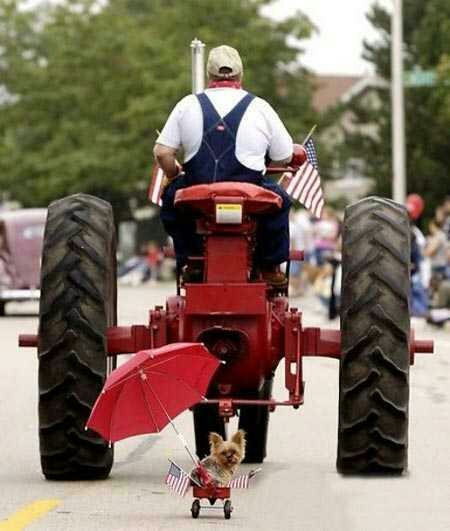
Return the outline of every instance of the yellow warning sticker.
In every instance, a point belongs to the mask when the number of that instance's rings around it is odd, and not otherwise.
[[[224,203],[226,204],[220,203],[216,205],[216,223],[221,224],[238,224],[242,223],[242,204]]]

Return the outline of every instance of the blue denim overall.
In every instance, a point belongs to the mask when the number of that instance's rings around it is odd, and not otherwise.
[[[283,200],[282,208],[274,214],[258,216],[257,242],[255,260],[257,264],[274,265],[286,261],[289,253],[289,211],[291,200],[284,190],[278,185],[262,176],[262,172],[248,168],[239,162],[235,154],[237,132],[241,121],[254,96],[248,93],[225,117],[221,118],[205,93],[197,94],[203,116],[203,138],[198,152],[183,165],[185,175],[176,179],[166,187],[162,197],[161,219],[166,231],[173,238],[178,266],[184,265],[188,256],[198,256],[202,254],[202,238],[195,233],[196,224],[194,215],[174,208],[174,197],[178,190],[193,185],[227,181],[248,182],[262,187],[280,195]]]

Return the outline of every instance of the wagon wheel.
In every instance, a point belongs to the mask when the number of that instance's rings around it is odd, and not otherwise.
[[[406,209],[390,200],[370,197],[347,208],[344,221],[342,265],[343,269],[341,318],[342,356],[340,363],[340,384],[337,468],[342,473],[400,473],[407,468],[409,378],[409,337],[410,323],[409,308],[410,286],[409,272],[410,262],[410,229]]]
[[[231,500],[226,500],[224,504],[224,515],[225,519],[230,519],[231,517],[232,509]]]
[[[113,453],[107,442],[92,432],[85,430],[85,424],[95,401],[101,390],[111,363],[107,361],[105,335],[107,327],[116,325],[116,274],[115,233],[111,206],[106,202],[86,194],[76,194],[54,202],[49,207],[44,239],[41,280],[39,335],[39,428],[41,463],[43,473],[47,479],[102,479],[108,477],[113,461]]]
[[[210,432],[215,432],[222,436],[225,439],[226,438],[225,425],[224,419],[219,414],[218,409],[218,405],[214,404],[209,405],[198,405],[193,408],[193,414],[196,450],[197,456],[201,459],[210,454],[209,435]]]
[[[240,408],[239,423],[239,429],[243,429],[246,433],[246,455],[243,463],[262,463],[266,455],[267,437],[268,433],[269,415],[269,406],[243,406]],[[272,395],[273,378],[270,378],[264,383],[262,389],[250,397],[263,400],[269,400]]]
[[[197,499],[195,499],[192,504],[191,509],[192,518],[198,518],[198,517],[200,513],[200,501]]]

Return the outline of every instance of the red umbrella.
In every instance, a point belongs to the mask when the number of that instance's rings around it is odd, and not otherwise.
[[[170,422],[192,456],[184,440],[172,422],[179,413],[203,399],[211,379],[220,362],[200,343],[176,343],[161,348],[141,351],[110,374],[94,406],[86,426],[100,434],[108,441],[114,442],[134,435],[159,432]]]

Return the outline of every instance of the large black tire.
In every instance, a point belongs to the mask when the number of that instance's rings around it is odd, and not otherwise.
[[[47,479],[75,480],[80,479],[103,479],[108,476],[113,462],[113,452],[106,441],[91,431],[85,431],[85,425],[93,405],[103,386],[108,370],[105,335],[107,327],[116,325],[116,255],[115,232],[111,206],[107,202],[86,194],[76,194],[54,202],[49,207],[44,239],[41,278],[39,337],[39,428],[41,463],[43,473]]]
[[[6,302],[4,301],[0,301],[0,316],[5,316],[5,310]]]
[[[407,469],[409,381],[409,343],[410,321],[409,309],[410,287],[410,229],[406,208],[390,200],[370,197],[346,208],[343,235],[341,318],[342,357],[340,363],[340,384],[337,467],[340,472],[349,474],[372,473],[400,473]]]
[[[195,435],[196,453],[199,458],[202,459],[210,454],[209,435],[210,432],[215,432],[222,436],[225,440],[226,434],[224,419],[219,416],[217,405],[213,404],[211,405],[200,405],[194,406],[193,411],[194,431]]]
[[[262,463],[266,455],[268,429],[270,412],[268,406],[242,406],[240,409],[239,423],[238,427],[246,432],[246,455],[243,463]],[[269,400],[272,394],[273,378],[266,380],[260,391],[251,397],[252,399]]]

